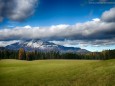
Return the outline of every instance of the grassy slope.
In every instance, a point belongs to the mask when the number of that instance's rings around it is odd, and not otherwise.
[[[115,60],[98,61],[90,60],[46,60],[28,61],[10,60],[1,60],[0,63],[0,86],[115,86]]]

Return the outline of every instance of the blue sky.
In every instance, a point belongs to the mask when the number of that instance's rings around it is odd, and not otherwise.
[[[6,5],[1,8],[5,8],[4,10],[0,8],[1,11],[0,16],[1,17],[0,28],[1,32],[3,32],[3,29],[13,29],[19,27],[23,29],[24,28],[30,28],[35,29],[32,27],[40,27],[44,29],[45,28],[49,28],[53,26],[56,28],[60,28],[58,25],[62,25],[61,28],[69,28],[71,27],[73,28],[76,24],[81,23],[83,24],[81,25],[87,25],[88,20],[92,25],[92,19],[99,19],[99,21],[102,21],[101,18],[106,10],[112,12],[109,10],[115,7],[114,0],[34,0],[30,0],[31,2],[31,3],[27,0],[25,0],[23,3],[23,0],[17,1],[9,0],[14,3],[16,3],[15,2],[19,4],[15,9],[24,14],[20,14],[16,11],[11,11],[12,7],[11,9],[8,8],[7,3],[3,0],[1,0],[1,2],[6,4]],[[70,41],[76,40],[80,40],[80,38],[81,38],[81,41],[90,41],[94,42],[96,40],[100,40],[108,42],[111,41],[108,39],[112,39],[112,43],[115,42],[113,39],[114,39],[114,34],[113,32],[111,37],[110,35],[112,34],[106,33],[108,34],[103,33],[106,35],[108,35],[108,37],[101,37],[101,35],[100,35],[102,31],[99,33],[100,37],[94,37],[93,36],[94,40],[92,40],[92,37],[79,37],[75,39],[76,35],[75,37],[66,36],[62,37],[54,38],[58,35],[52,37],[48,35],[44,38],[46,39],[50,39],[49,41],[60,41],[59,39],[67,39]],[[105,49],[111,49],[114,47],[115,49],[115,46],[112,44],[106,43],[103,45],[100,46],[100,48],[91,46],[90,45],[97,44],[89,42],[91,43],[86,47],[86,46],[82,47],[92,51],[93,51],[95,47],[95,51],[99,51]],[[14,34],[9,34],[11,35],[9,36],[14,35],[12,38],[8,38],[16,41],[16,37],[18,41],[20,37],[21,36],[15,36]],[[7,39],[7,36],[0,35],[2,37],[1,40],[5,40],[6,37]],[[21,4],[24,9],[24,10],[19,6],[21,6]],[[110,22],[109,24],[107,23],[106,25],[110,26]],[[27,2],[30,4],[26,5],[26,3]],[[79,25],[75,27],[77,28],[78,26],[80,27],[80,25]],[[108,45],[105,47],[104,47],[105,45],[106,44]],[[101,2],[97,4],[96,2]],[[41,36],[40,37],[36,36],[35,39],[36,37],[40,38]],[[95,3],[90,3],[90,2],[94,2]],[[113,2],[114,3],[109,3],[109,2]],[[48,29],[46,29],[46,33]],[[54,39],[51,40],[51,37],[52,38]],[[113,28],[115,28],[114,25]],[[84,28],[83,28],[83,29],[87,30]],[[78,30],[78,29],[76,30],[77,32]],[[89,32],[91,31],[89,30],[88,30]],[[25,36],[24,36],[25,38],[27,37]],[[22,15],[22,19],[21,17]],[[82,28],[78,28],[80,29]],[[61,32],[60,34],[62,34]],[[13,39],[14,37],[15,39]],[[6,15],[7,14],[9,15]],[[114,16],[113,17],[114,19]],[[105,21],[104,22],[105,24]],[[26,27],[27,26],[29,27]],[[75,36],[75,33],[74,34]],[[43,40],[43,37],[42,38]]]

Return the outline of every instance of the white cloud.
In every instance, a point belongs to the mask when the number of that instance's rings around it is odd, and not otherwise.
[[[115,22],[115,6],[113,9],[112,7],[109,11],[105,11],[102,15],[101,19],[103,20],[101,21],[110,22]]]
[[[94,18],[93,21],[100,21],[100,19],[98,18]]]
[[[5,17],[15,21],[21,21],[27,18],[33,14],[35,10],[35,8],[37,5],[38,0],[0,0],[0,19],[2,19],[1,21],[4,19],[2,18],[6,18]]]
[[[92,19],[94,20],[83,23],[78,23],[74,25],[64,25],[66,24],[62,25],[63,24],[59,25],[55,25],[48,27],[34,27],[28,26],[20,27],[16,27],[12,29],[1,29],[0,32],[0,40],[7,39],[20,39],[24,38],[27,39],[31,38],[29,39],[36,38],[53,38],[57,39],[55,38],[70,39],[84,39],[82,38],[87,39],[101,39],[99,38],[104,39],[109,38],[110,40],[113,36],[114,37],[115,34],[110,34],[114,32],[115,32],[115,24],[114,22],[110,23],[103,22],[98,19]]]

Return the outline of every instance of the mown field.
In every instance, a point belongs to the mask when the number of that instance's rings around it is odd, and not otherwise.
[[[115,59],[109,60],[45,60],[27,61],[15,60],[11,60],[5,59],[7,60],[0,60],[0,86],[115,86]]]

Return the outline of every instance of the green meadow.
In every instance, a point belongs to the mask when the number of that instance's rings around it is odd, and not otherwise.
[[[115,59],[107,60],[43,60],[27,61],[7,59],[5,60],[0,60],[0,86],[115,86]]]

